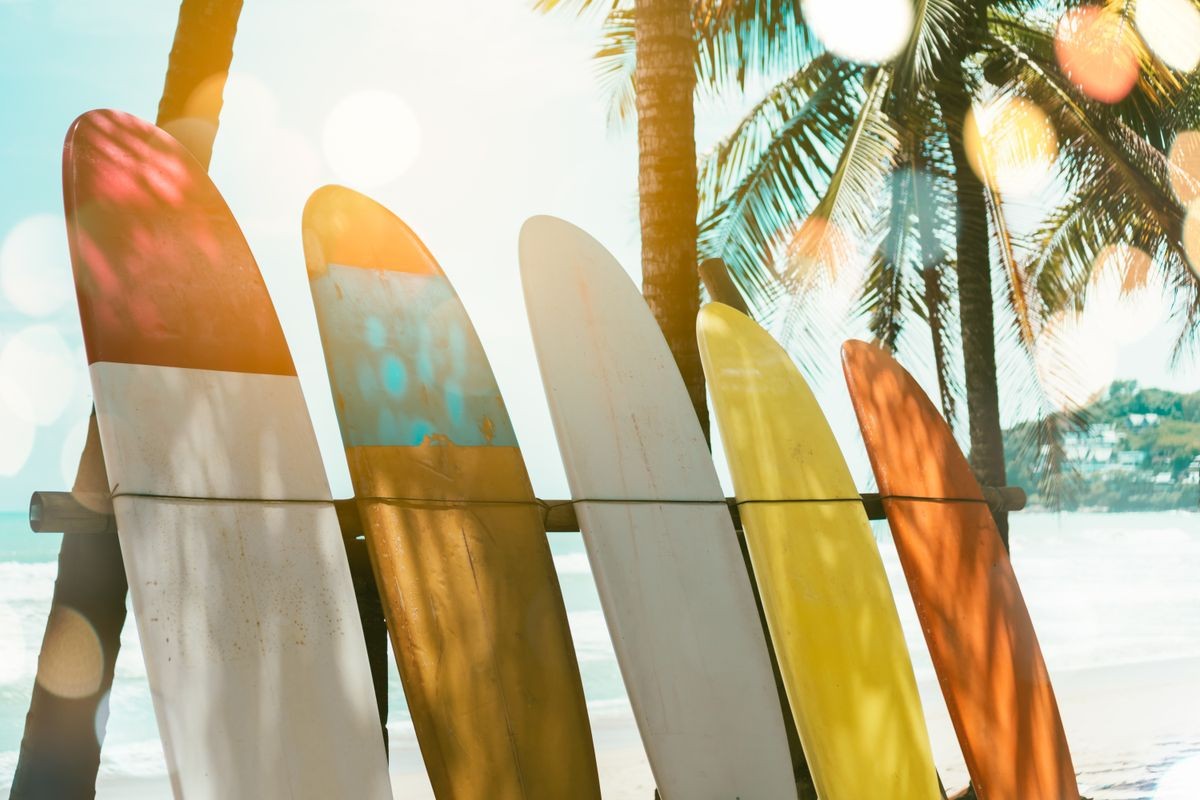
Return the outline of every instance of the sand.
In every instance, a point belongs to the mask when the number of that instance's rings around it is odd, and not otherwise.
[[[1189,757],[1200,757],[1200,659],[1177,659],[1058,672],[1053,677],[1083,793],[1100,800],[1156,800],[1154,787],[1173,764]],[[632,716],[625,712],[597,718],[593,723],[604,797],[616,800],[652,800],[654,783]],[[948,790],[966,784],[966,773],[944,705],[934,682],[921,684],[937,765]],[[405,800],[431,800],[432,793],[423,772],[415,740],[397,737],[391,750],[394,797]],[[100,800],[146,800],[170,797],[165,778],[136,779],[102,776],[97,795]],[[1200,797],[1200,784],[1190,796]]]

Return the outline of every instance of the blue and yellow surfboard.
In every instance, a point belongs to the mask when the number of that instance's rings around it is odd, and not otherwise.
[[[346,188],[329,186],[311,196],[304,213],[304,243],[311,286],[343,440],[402,681],[431,783],[439,798],[599,798],[598,778],[583,692],[563,604],[541,518],[513,429],[481,344],[458,297],[430,253],[406,225],[381,205]]]

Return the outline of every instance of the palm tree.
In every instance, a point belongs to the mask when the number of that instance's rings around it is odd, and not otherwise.
[[[1074,3],[1021,0],[962,2],[926,0],[916,3],[913,30],[900,54],[882,64],[857,64],[825,51],[804,18],[805,6],[792,0],[694,0],[695,67],[702,87],[719,92],[768,77],[777,81],[732,131],[701,159],[701,256],[722,258],[754,304],[765,311],[790,294],[788,332],[802,337],[808,319],[819,314],[817,290],[830,266],[865,241],[873,249],[862,284],[861,309],[879,341],[896,350],[907,328],[927,329],[944,413],[954,422],[961,395],[966,394],[971,464],[984,484],[1005,483],[997,373],[1037,392],[1046,367],[1038,349],[1057,311],[1080,305],[1095,258],[1104,246],[1123,241],[1150,250],[1173,287],[1187,332],[1200,317],[1200,288],[1182,253],[1183,210],[1171,194],[1166,149],[1176,132],[1197,122],[1179,80],[1138,41],[1134,41],[1141,77],[1128,97],[1112,105],[1088,99],[1056,63],[1054,23]],[[1030,241],[1012,232],[1009,202],[995,185],[981,180],[963,135],[975,104],[1030,100],[1044,112],[1058,135],[1057,180],[1071,189],[1068,200]],[[610,13],[598,59],[618,117],[627,109],[630,95],[628,75],[637,47],[627,32],[637,13],[620,3]],[[1075,411],[1059,411],[1042,392],[1034,394],[1041,418],[1035,442],[1047,483],[1056,479],[1059,432],[1083,421]],[[1128,18],[1131,4],[1114,2],[1108,11]],[[1007,520],[1000,514],[997,521],[1007,542]]]
[[[699,305],[699,279],[696,271],[698,205],[694,105],[696,78],[692,65],[694,50],[690,0],[631,0],[628,8],[617,0],[536,0],[535,8],[545,12],[568,7],[582,12],[604,5],[640,55],[629,62],[631,79],[626,96],[630,103],[636,102],[639,157],[639,204],[641,231],[643,295],[659,324],[678,365],[706,437],[709,433],[707,402],[695,334],[695,320]]]
[[[50,613],[38,669],[54,669],[48,660],[77,658],[78,654],[53,647],[66,608],[80,615],[94,629],[103,661],[100,685],[94,693],[84,698],[63,698],[35,684],[11,791],[12,800],[93,798],[109,698],[126,610],[127,584],[116,530],[103,533],[63,537]],[[159,126],[174,133],[207,168],[218,124],[223,86],[232,58],[232,47],[243,0],[183,0],[157,119]],[[72,493],[86,502],[108,504],[109,487],[93,409],[86,440]]]
[[[699,279],[696,271],[698,196],[693,96],[696,80],[692,64],[692,30],[689,0],[636,0],[635,40],[639,55],[635,69],[639,162],[639,204],[641,231],[643,295],[662,330],[679,367],[706,438],[710,434],[703,374],[695,333],[695,321],[699,306]]]

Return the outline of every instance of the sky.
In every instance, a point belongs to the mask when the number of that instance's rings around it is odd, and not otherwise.
[[[489,355],[540,497],[568,494],[525,319],[518,272],[517,239],[522,222],[533,214],[555,214],[588,229],[638,278],[635,130],[610,128],[592,62],[597,22],[534,14],[529,0],[464,0],[454,3],[404,3],[393,0],[251,2],[243,12],[210,174],[241,223],[271,292],[298,367],[336,497],[350,493],[307,284],[299,230],[304,201],[318,186],[335,181],[366,192],[396,212],[423,238],[458,290]],[[88,109],[111,106],[153,120],[176,22],[177,4],[144,0],[0,0],[0,365],[0,509],[24,510],[31,490],[67,488],[73,478],[91,400],[62,223],[61,144],[71,120]],[[1076,345],[1094,356],[1100,341],[1103,375],[1186,391],[1200,389],[1196,370],[1168,365],[1171,334],[1157,301],[1082,325]],[[864,489],[870,477],[835,360],[843,331],[832,331],[817,363],[807,363],[828,416]],[[700,105],[696,137],[703,149],[729,128],[751,97]]]

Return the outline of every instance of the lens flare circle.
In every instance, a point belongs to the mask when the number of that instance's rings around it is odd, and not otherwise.
[[[844,59],[864,63],[881,63],[896,58],[911,38],[914,22],[913,4],[908,0],[803,0],[804,20],[828,51]]]
[[[1180,202],[1186,205],[1200,198],[1200,131],[1189,130],[1178,134],[1169,151],[1169,176],[1172,187]]]
[[[1011,95],[1002,95],[992,99],[974,104],[964,125],[964,144],[970,165],[979,178],[995,190],[1012,197],[1025,197],[1035,194],[1048,183],[1058,151],[1058,137],[1052,124],[1039,106],[1024,98]]]
[[[1104,103],[1115,103],[1127,96],[1138,80],[1139,65],[1130,27],[1119,14],[1094,6],[1083,6],[1066,11],[1056,28],[1055,51],[1060,70],[1086,95]]]
[[[418,120],[408,105],[399,97],[389,92],[374,89],[359,91],[349,95],[336,104],[327,117],[323,131],[323,148],[327,162],[339,179],[354,187],[373,188],[390,183],[406,172],[416,160],[421,147],[421,132]]]
[[[1183,238],[1184,249],[1192,269],[1200,278],[1200,199],[1191,203],[1184,221]]]
[[[101,688],[104,666],[103,650],[97,633],[89,621],[75,609],[60,605],[51,610],[38,664],[37,683],[45,690],[57,696],[69,699],[80,699],[94,694]]]
[[[0,400],[0,443],[0,476],[11,477],[15,476],[22,470],[31,454],[36,434],[35,426],[19,417]]]
[[[71,400],[76,381],[73,354],[57,328],[45,323],[24,328],[6,342],[0,352],[0,406],[5,406],[15,415],[26,422],[42,426],[53,424],[62,414]]]
[[[854,253],[851,244],[853,239],[835,222],[819,215],[810,215],[798,228],[788,245],[786,253],[787,275],[797,288],[827,288],[833,285],[854,260]]]
[[[79,468],[82,453],[86,442],[89,425],[89,419],[85,417],[72,426],[64,438],[60,450],[60,475],[63,481],[63,485],[68,487],[74,485]]]
[[[1118,353],[1117,343],[1108,336],[1109,331],[1091,315],[1074,311],[1064,311],[1050,319],[1039,334],[1035,343],[1034,361],[1043,387],[1050,402],[1063,411],[1084,407],[1111,383],[1116,373]]]
[[[71,299],[74,289],[63,217],[50,214],[37,214],[21,221],[13,227],[0,246],[0,286],[6,299],[17,311],[29,316],[39,317],[54,313]]]
[[[1106,334],[1116,345],[1127,345],[1143,339],[1165,321],[1167,313],[1163,300],[1165,294],[1160,277],[1153,272],[1153,258],[1142,249],[1124,244],[1106,246],[1098,255],[1092,264],[1092,274],[1085,298],[1085,310],[1089,323]]]
[[[1169,67],[1182,72],[1190,72],[1200,64],[1200,12],[1190,0],[1138,0],[1135,7],[1135,24],[1146,45]]]

